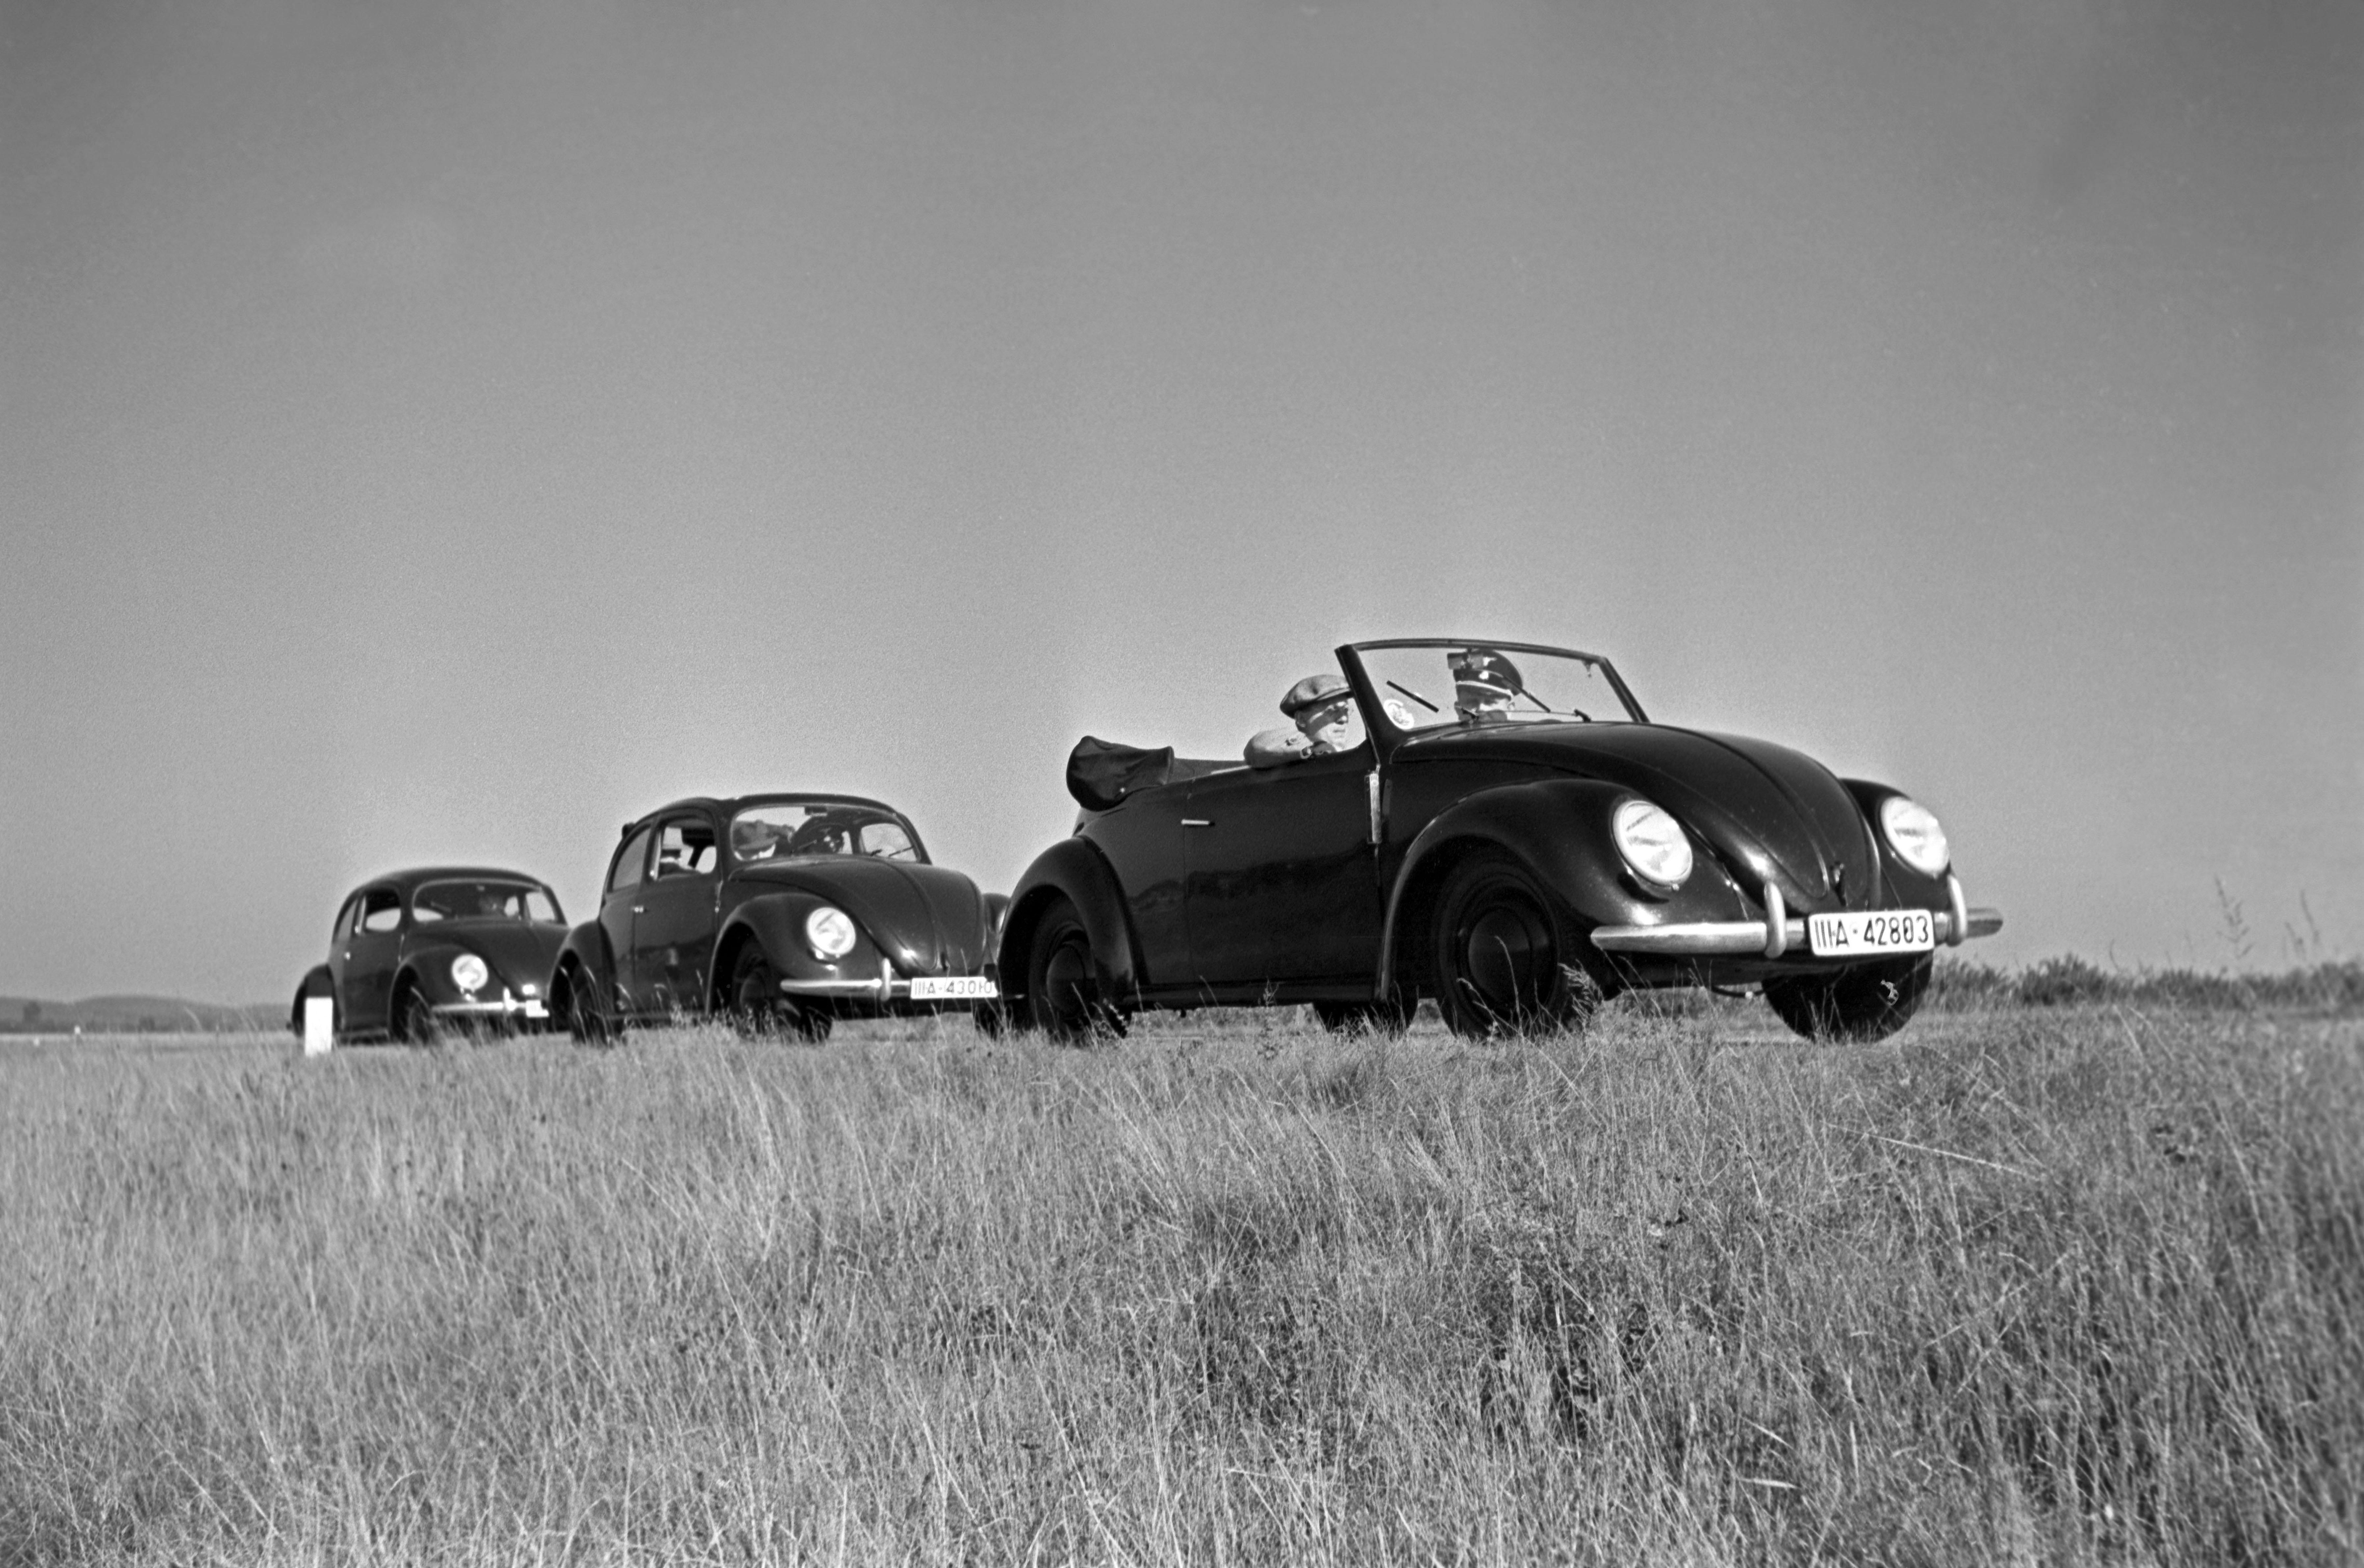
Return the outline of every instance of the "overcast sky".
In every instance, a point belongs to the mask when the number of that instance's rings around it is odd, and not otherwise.
[[[1611,654],[1656,718],[1768,736],[1916,793],[1944,818],[1971,896],[2009,915],[1984,958],[2230,963],[2220,880],[2275,963],[2311,912],[2332,952],[2364,951],[2364,12],[2355,4],[1758,3],[966,4],[0,0],[0,793],[12,840],[0,896],[0,992],[61,997],[137,989],[243,1002],[288,995],[354,881],[403,863],[490,860],[540,873],[583,918],[619,823],[683,793],[843,787],[901,803],[942,860],[1002,890],[1072,819],[1060,769],[1078,733],[1229,754],[1342,639],[1433,633],[1561,642]]]

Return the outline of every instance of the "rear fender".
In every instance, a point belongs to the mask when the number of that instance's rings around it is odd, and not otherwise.
[[[291,1016],[291,1030],[300,1038],[303,1034],[305,1006],[307,999],[314,996],[334,998],[333,973],[326,963],[315,967],[305,974],[296,993]]]
[[[998,951],[998,967],[1001,991],[1014,1007],[1024,1006],[1034,935],[1045,912],[1062,895],[1076,907],[1089,936],[1104,997],[1129,999],[1135,995],[1140,969],[1127,908],[1119,882],[1102,853],[1087,839],[1073,837],[1057,842],[1035,859],[1009,897]]]
[[[1428,914],[1446,875],[1470,851],[1488,846],[1511,853],[1563,901],[1584,933],[1601,924],[1733,917],[1743,900],[1736,885],[1707,848],[1694,838],[1694,870],[1683,887],[1670,895],[1647,887],[1628,873],[1613,839],[1612,817],[1618,804],[1639,795],[1625,786],[1593,780],[1549,779],[1488,789],[1469,795],[1433,819],[1409,847],[1389,895],[1376,984],[1382,998],[1405,986],[1414,990],[1426,963]],[[1619,989],[1617,975],[1587,941],[1581,959],[1606,991]]]

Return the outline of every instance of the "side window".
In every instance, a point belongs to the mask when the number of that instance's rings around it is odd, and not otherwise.
[[[351,896],[340,906],[332,927],[331,940],[337,940],[350,935],[354,928],[360,900],[358,895]]]
[[[619,853],[611,870],[608,884],[608,892],[613,894],[636,886],[641,883],[653,828],[644,828],[630,839]]]
[[[719,856],[717,839],[712,825],[702,817],[681,817],[666,821],[660,827],[652,880],[710,873],[715,868]]]
[[[389,888],[372,888],[363,895],[360,915],[360,930],[368,933],[385,933],[396,930],[401,922],[401,901],[395,891]]]

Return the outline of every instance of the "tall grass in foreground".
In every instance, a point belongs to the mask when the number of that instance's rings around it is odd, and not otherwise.
[[[2216,1562],[2354,1560],[2364,1528],[2364,1040],[2354,1021],[2048,1009],[1931,1017],[1885,1046],[1818,1050],[1723,1019],[1611,1015],[1588,1039],[1472,1048],[1424,1032],[1399,1042],[1334,1042],[1283,1014],[1172,1022],[1092,1052],[982,1041],[962,1027],[858,1031],[816,1050],[678,1030],[594,1053],[550,1041],[295,1060],[284,1040],[173,1056],[0,1052],[0,1561],[290,1563],[1179,1561]]]

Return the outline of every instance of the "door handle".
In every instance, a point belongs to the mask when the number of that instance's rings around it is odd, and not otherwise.
[[[645,911],[643,906],[636,905],[632,906],[631,912],[637,915]]]
[[[1211,819],[1185,817],[1180,820],[1180,825],[1185,828],[1205,828],[1212,826]]]

